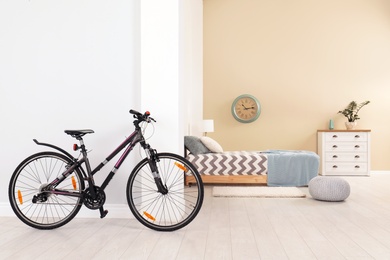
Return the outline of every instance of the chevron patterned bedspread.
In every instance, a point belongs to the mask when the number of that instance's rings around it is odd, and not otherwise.
[[[308,151],[294,151],[268,150],[266,151],[255,151],[251,152],[245,151],[241,151],[217,153],[210,153],[195,155],[189,154],[187,158],[198,170],[201,175],[263,175],[267,174],[267,186],[305,186],[313,178],[318,175],[319,161],[319,157],[316,153]]]
[[[200,174],[207,175],[263,175],[267,174],[267,155],[262,154],[258,152],[236,151],[231,152],[215,153],[210,153],[195,155],[189,154],[187,158],[198,170]]]

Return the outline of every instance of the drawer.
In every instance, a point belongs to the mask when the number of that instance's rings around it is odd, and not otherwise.
[[[327,152],[330,151],[337,152],[335,151],[352,152],[366,152],[367,150],[367,143],[365,142],[329,142],[325,144],[325,149]]]
[[[366,153],[340,153],[334,152],[336,153],[327,152],[325,155],[325,161],[328,162],[353,162],[351,163],[358,162],[367,162],[368,156],[368,154]]]
[[[341,173],[339,174],[346,173],[367,173],[368,171],[368,164],[366,163],[328,163],[328,161],[325,165],[325,171],[328,173]]]
[[[342,141],[340,142],[349,141],[360,141],[364,142],[368,140],[368,134],[365,132],[332,132],[334,133],[328,132],[330,133],[325,133],[325,138],[326,142],[333,141]]]

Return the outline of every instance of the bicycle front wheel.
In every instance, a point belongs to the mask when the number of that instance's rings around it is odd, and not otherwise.
[[[195,218],[202,206],[204,194],[203,184],[200,175],[194,166],[186,159],[178,155],[170,153],[157,153],[158,160],[154,162],[156,165],[161,178],[162,183],[168,192],[165,194],[159,192],[149,165],[147,158],[143,159],[133,170],[129,178],[127,186],[127,198],[130,209],[138,221],[144,225],[154,230],[161,231],[173,231],[182,228],[187,225]],[[191,181],[191,185],[187,185],[189,178]]]
[[[82,204],[82,196],[74,197],[51,193],[50,191],[42,192],[45,187],[63,173],[72,162],[69,158],[61,154],[53,152],[41,152],[33,155],[24,160],[16,169],[11,178],[9,186],[9,198],[12,209],[18,218],[26,224],[37,229],[53,229],[61,226],[69,222],[78,212]],[[57,186],[56,190],[67,191],[77,194],[81,194],[84,189],[84,185],[82,173],[77,169]]]

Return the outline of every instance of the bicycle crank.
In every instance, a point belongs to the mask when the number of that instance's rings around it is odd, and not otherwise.
[[[96,196],[94,199],[90,193],[90,189],[88,188],[87,187],[84,191],[84,205],[88,208],[94,210],[98,209],[104,205],[106,198],[105,192],[99,187],[98,186],[94,186]]]

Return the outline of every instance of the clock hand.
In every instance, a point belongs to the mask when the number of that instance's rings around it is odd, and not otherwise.
[[[244,110],[248,110],[250,108],[245,107],[245,105],[243,103],[242,105],[244,108]]]

